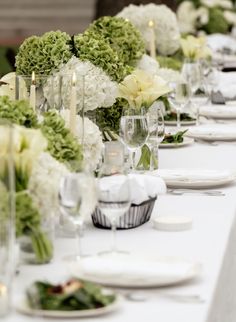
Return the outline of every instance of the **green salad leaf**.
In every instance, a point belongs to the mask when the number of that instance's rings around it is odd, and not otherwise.
[[[175,121],[177,120],[177,116],[176,112],[172,111],[165,113],[164,120],[167,121]],[[195,121],[195,118],[194,118],[190,115],[186,113],[181,113],[180,116],[180,120],[183,121]]]
[[[103,294],[102,289],[97,285],[93,283],[86,281],[75,279],[70,279],[67,283],[58,285],[54,285],[47,282],[36,281],[33,285],[29,287],[26,294],[27,296],[28,302],[31,308],[38,309],[48,310],[67,311],[80,310],[93,309],[106,306],[115,301],[115,295],[107,295]],[[37,301],[34,299],[37,298]]]
[[[178,131],[177,133],[173,134],[167,133],[169,134],[165,134],[165,136],[162,142],[162,144],[177,143],[175,144],[180,143],[182,143],[184,139],[184,134],[188,131],[186,130],[182,131]]]

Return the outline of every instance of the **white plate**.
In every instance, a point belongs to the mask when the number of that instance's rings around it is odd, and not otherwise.
[[[236,119],[236,104],[235,101],[233,105],[233,103],[231,104],[228,103],[224,105],[219,105],[215,104],[215,105],[204,106],[200,108],[200,115],[208,117],[210,117],[218,119]]]
[[[181,126],[187,126],[194,125],[196,124],[196,120],[191,120],[193,121],[181,121]],[[165,123],[164,121],[165,125],[170,126],[177,126],[177,121],[165,121]]]
[[[206,125],[202,125],[194,127],[189,128],[187,133],[185,134],[186,136],[198,139],[213,141],[217,140],[218,141],[222,140],[225,141],[232,141],[236,140],[236,127],[231,125],[213,124],[204,124]]]
[[[220,186],[225,185],[231,183],[235,180],[235,175],[231,171],[223,170],[218,170],[208,169],[210,170],[202,169],[160,169],[153,172],[153,175],[157,174],[165,181],[166,185],[170,187],[181,188],[208,188]]]
[[[83,279],[85,279],[107,286],[140,288],[153,287],[158,287],[179,284],[191,280],[200,274],[201,270],[201,265],[193,261],[175,257],[162,257],[142,255],[121,255],[110,257],[103,257],[103,256],[84,259],[80,264],[73,264],[70,268],[73,275]]]
[[[184,137],[184,138],[183,142],[179,143],[167,143],[165,144],[161,143],[159,147],[162,148],[177,148],[189,145],[193,143],[194,141],[194,139]]]
[[[43,310],[30,308],[25,299],[20,300],[15,306],[16,310],[20,313],[24,314],[25,315],[36,316],[52,318],[73,318],[88,317],[97,316],[109,313],[115,310],[119,307],[120,301],[120,297],[116,297],[115,301],[110,304],[106,306],[101,308],[84,310],[68,311],[45,310]]]

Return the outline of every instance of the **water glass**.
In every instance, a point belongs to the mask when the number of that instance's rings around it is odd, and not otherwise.
[[[120,136],[122,141],[131,153],[132,160],[131,167],[132,171],[136,170],[135,169],[136,163],[136,153],[137,149],[143,146],[147,140],[149,134],[148,127],[148,119],[145,109],[135,109],[129,108],[131,109],[125,109],[121,118],[120,123]]]

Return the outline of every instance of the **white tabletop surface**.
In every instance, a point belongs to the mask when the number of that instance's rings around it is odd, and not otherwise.
[[[159,197],[153,212],[152,216],[167,215],[177,216],[182,215],[191,216],[193,220],[192,230],[176,232],[165,232],[154,229],[151,221],[140,227],[132,230],[118,231],[118,244],[120,248],[131,252],[136,251],[149,252],[153,254],[167,255],[193,259],[202,263],[203,269],[201,276],[186,284],[172,287],[142,291],[147,293],[148,299],[142,302],[135,302],[124,300],[118,310],[108,315],[94,318],[86,318],[88,322],[95,321],[125,322],[132,321],[141,322],[145,321],[152,322],[231,322],[236,321],[236,313],[233,301],[236,297],[235,277],[236,265],[236,255],[234,249],[236,238],[235,210],[236,206],[236,185],[231,185],[219,189],[226,193],[224,197],[193,195],[174,196],[169,194]],[[236,144],[221,143],[216,146],[205,144],[197,143],[182,148],[160,150],[160,168],[194,168],[225,169],[236,169]],[[63,279],[69,276],[67,264],[61,258],[75,249],[75,240],[71,238],[58,238],[56,242],[55,258],[51,264],[39,266],[22,266],[14,284],[14,302],[18,300],[24,289],[31,281],[47,279]],[[109,248],[111,232],[106,230],[96,229],[90,223],[87,227],[83,241],[83,251],[92,254]],[[164,296],[165,292],[177,294],[197,294],[204,299],[204,303],[187,303],[171,299]],[[46,319],[24,316],[13,311],[5,320],[9,322],[41,321]]]

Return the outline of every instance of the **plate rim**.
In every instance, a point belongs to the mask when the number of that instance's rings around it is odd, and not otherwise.
[[[194,138],[188,137],[184,137],[184,141],[180,143],[166,143],[164,144],[160,143],[159,147],[162,148],[175,148],[182,147],[193,144],[194,142]]]
[[[30,308],[30,307],[27,302],[27,299],[23,295],[17,302],[14,306],[15,310],[20,313],[25,315],[32,316],[42,317],[55,318],[62,319],[69,318],[86,317],[99,316],[105,314],[107,314],[114,311],[119,307],[122,300],[122,299],[121,295],[117,294],[116,293],[111,291],[111,294],[115,294],[116,298],[113,302],[103,307],[83,310],[62,311],[60,310],[50,310],[36,309]]]
[[[116,287],[127,288],[127,287],[136,289],[137,288],[157,288],[167,286],[173,286],[185,283],[195,278],[201,274],[202,270],[202,262],[191,259],[181,257],[173,256],[156,256],[156,260],[160,259],[164,260],[175,260],[179,261],[181,260],[187,263],[191,263],[192,265],[191,269],[189,269],[186,275],[179,276],[177,279],[175,276],[175,282],[172,278],[172,281],[166,281],[160,282],[153,279],[148,280],[136,279],[124,281],[121,279],[115,279],[111,276],[110,278],[98,277],[81,272],[73,273],[76,277],[81,278],[97,283],[106,287]],[[147,254],[145,258],[148,258]]]
[[[196,120],[191,120],[193,121],[181,121],[181,122],[180,124],[184,126],[195,125],[196,125]],[[164,124],[168,126],[175,126],[177,125],[177,121],[165,121],[164,119]]]

